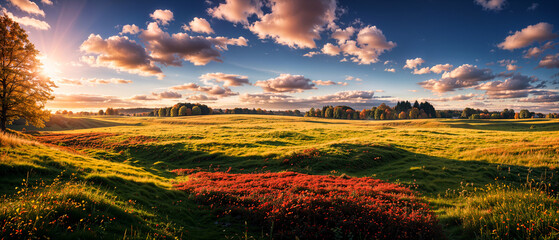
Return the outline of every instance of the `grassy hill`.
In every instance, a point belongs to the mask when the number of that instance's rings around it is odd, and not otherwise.
[[[33,134],[1,135],[0,160],[0,192],[2,196],[0,210],[0,233],[8,238],[51,237],[59,239],[100,238],[257,239],[273,237],[279,230],[239,214],[222,214],[214,207],[200,202],[189,192],[176,188],[177,184],[188,182],[190,174],[177,174],[171,170],[185,169],[189,172],[219,172],[231,174],[294,172],[311,175],[331,175],[343,178],[370,177],[412,189],[420,202],[428,203],[436,215],[445,235],[450,239],[493,238],[554,239],[559,237],[559,204],[556,193],[559,189],[559,121],[542,119],[516,120],[434,120],[353,121],[277,116],[243,115],[217,115],[168,118],[110,117],[57,119],[45,129]]]

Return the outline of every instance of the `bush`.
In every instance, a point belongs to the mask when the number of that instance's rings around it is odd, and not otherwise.
[[[435,216],[428,206],[417,198],[412,191],[402,186],[367,177],[361,178],[341,177],[318,175],[309,175],[290,172],[254,174],[240,174],[197,172],[189,176],[188,181],[176,184],[175,188],[189,193],[194,200],[217,210],[222,214],[240,215],[261,226],[273,230],[273,234],[283,239],[332,239],[342,236],[349,238],[370,239],[439,239],[443,237]]]

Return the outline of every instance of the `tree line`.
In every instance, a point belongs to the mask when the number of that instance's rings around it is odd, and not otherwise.
[[[500,112],[490,112],[487,110],[474,109],[470,108],[465,108],[460,115],[460,118],[465,119],[517,119],[540,118],[559,118],[559,113],[551,113],[545,114],[532,112],[526,109],[519,110],[521,112],[516,112],[512,109],[505,109]]]
[[[433,106],[428,102],[421,102],[415,101],[413,105],[408,101],[398,101],[395,107],[391,107],[383,103],[376,107],[369,109],[365,109],[358,111],[348,106],[324,106],[320,109],[311,108],[308,112],[305,113],[305,117],[313,117],[337,119],[360,120],[381,120],[404,119],[419,119],[440,117],[440,116]]]

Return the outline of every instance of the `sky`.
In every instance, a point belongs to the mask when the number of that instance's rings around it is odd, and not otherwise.
[[[537,112],[559,112],[559,0],[516,1],[506,0],[344,1],[336,0],[212,0],[167,1],[1,0],[0,14],[10,16],[24,28],[39,51],[44,73],[56,83],[55,98],[46,105],[53,110],[95,111],[109,107],[122,108],[170,106],[178,102],[199,102],[214,108],[248,107],[274,110],[291,109],[305,110],[326,105],[348,105],[357,109],[370,108],[384,102],[392,106],[398,101],[429,101],[438,109],[461,109],[468,107],[491,110],[526,109]]]

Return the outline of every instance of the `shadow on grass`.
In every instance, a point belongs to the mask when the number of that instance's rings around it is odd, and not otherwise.
[[[83,117],[77,118],[70,118],[62,116],[54,115],[49,121],[45,123],[45,128],[39,128],[32,126],[25,126],[25,120],[18,120],[14,122],[14,124],[8,126],[8,128],[19,131],[25,129],[28,131],[60,131],[80,129],[98,128],[102,127],[125,126],[136,126],[139,124],[129,124],[117,122],[96,119]]]
[[[449,126],[456,128],[472,129],[481,130],[504,131],[522,132],[527,131],[531,131],[535,132],[542,131],[559,131],[559,121],[547,121],[543,119],[530,119],[528,120],[517,120],[513,121],[499,120],[457,120],[449,122],[444,121],[442,122],[450,123]]]
[[[180,168],[199,168],[203,171],[226,171],[237,173],[294,171],[309,174],[345,174],[359,177],[368,176],[392,182],[396,182],[416,186],[418,191],[428,196],[436,196],[450,190],[457,189],[469,183],[478,188],[498,180],[513,184],[520,184],[526,182],[527,177],[549,181],[555,188],[559,188],[559,171],[543,167],[539,168],[531,168],[522,166],[498,164],[479,161],[462,161],[414,153],[394,146],[387,145],[341,144],[332,144],[322,149],[308,149],[300,152],[281,155],[257,156],[231,156],[221,153],[210,153],[188,149],[186,145],[179,143],[163,145],[141,145],[126,150],[130,158],[136,160],[131,164],[141,167],[159,176],[175,178],[169,170]],[[553,179],[546,178],[553,175]]]

